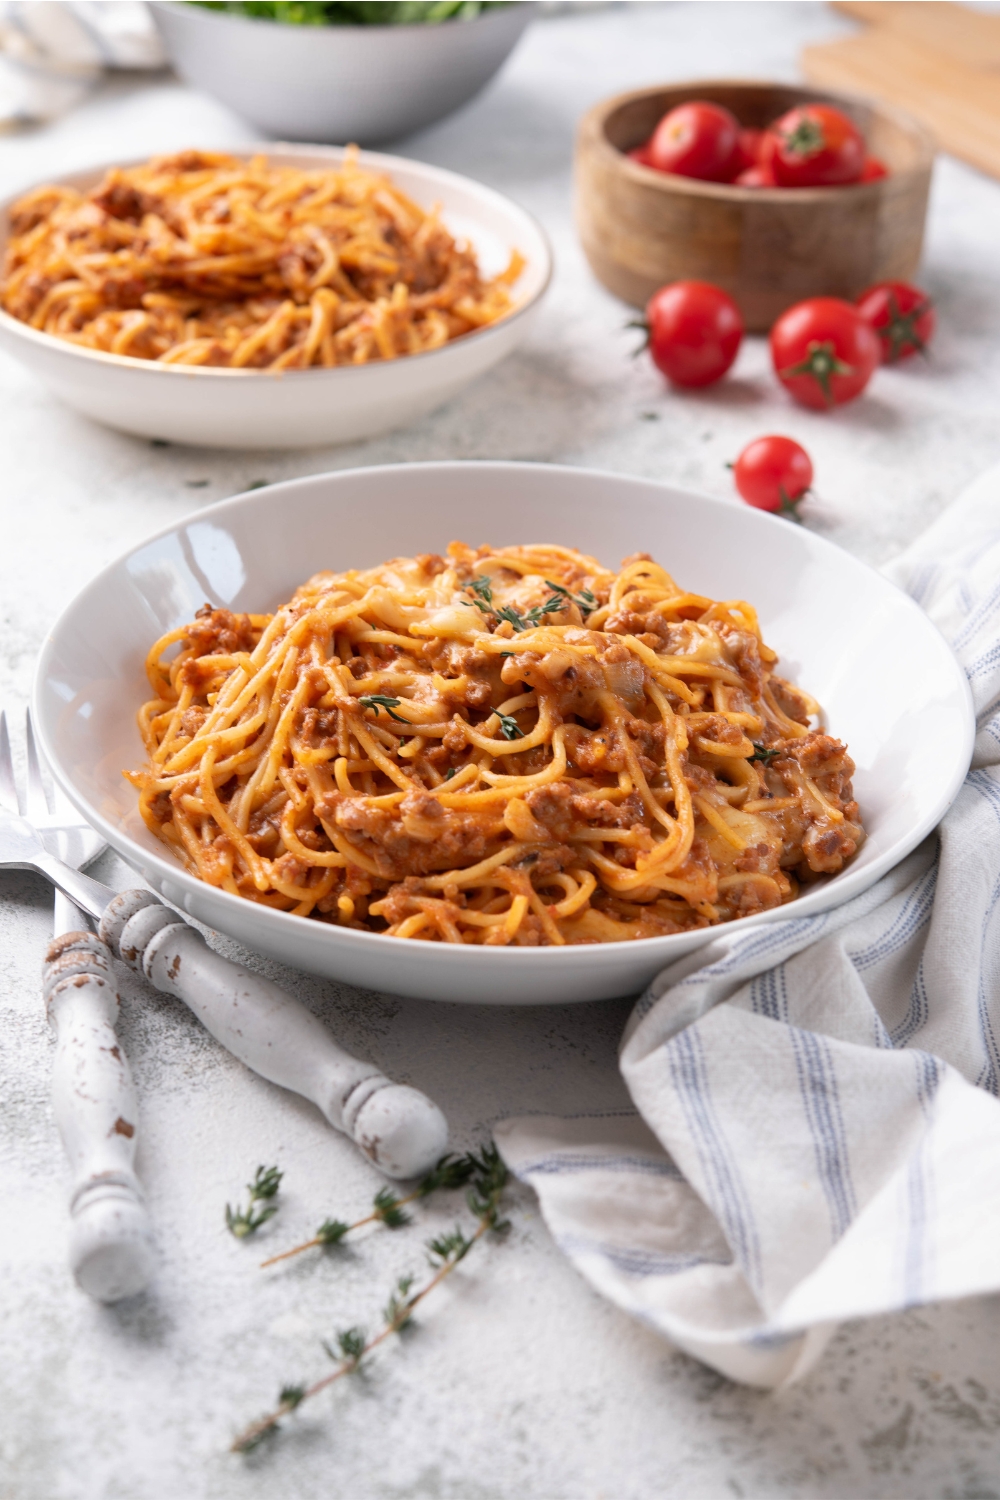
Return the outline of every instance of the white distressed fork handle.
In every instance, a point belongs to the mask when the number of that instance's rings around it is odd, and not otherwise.
[[[153,1273],[154,1240],[134,1166],[137,1111],[135,1090],[127,1060],[118,1045],[114,1029],[119,1007],[107,946],[90,932],[76,931],[55,938],[47,951],[43,974],[43,992],[48,1017],[57,1034],[52,1096],[57,1125],[74,1174],[71,1202],[70,1266],[80,1288],[99,1301],[114,1302],[142,1291]]]
[[[348,1135],[387,1176],[404,1179],[424,1175],[447,1148],[447,1122],[438,1107],[419,1090],[393,1083],[372,1066],[341,1050],[328,1031],[304,1006],[266,979],[224,959],[208,947],[201,935],[146,890],[131,890],[112,899],[99,923],[100,936],[123,962],[144,975],[159,990],[183,1000],[216,1039],[254,1072],[313,1101],[333,1126]]]

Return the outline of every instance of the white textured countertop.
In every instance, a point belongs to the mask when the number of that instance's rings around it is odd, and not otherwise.
[[[270,1406],[281,1384],[324,1373],[320,1339],[359,1321],[372,1328],[394,1277],[420,1265],[424,1234],[453,1223],[456,1202],[420,1212],[423,1225],[262,1274],[262,1250],[294,1243],[325,1217],[363,1213],[379,1179],[311,1107],[246,1073],[179,1006],[136,982],[124,985],[121,1036],[136,1072],[141,1104],[140,1160],[162,1257],[153,1290],[133,1302],[100,1309],[74,1289],[65,1266],[67,1176],[48,1100],[51,1041],[43,1020],[38,977],[52,903],[40,880],[0,873],[0,1143],[5,1209],[0,1218],[0,1497],[4,1500],[315,1500],[649,1500],[654,1497],[893,1497],[986,1500],[1000,1495],[1000,1302],[992,1298],[844,1327],[816,1372],[798,1387],[772,1395],[737,1388],[674,1350],[593,1294],[552,1246],[529,1193],[514,1189],[509,1241],[472,1255],[407,1336],[374,1357],[369,1370],[306,1406],[279,1440],[244,1461],[225,1451],[237,1428]],[[252,483],[360,464],[455,457],[549,460],[659,477],[722,496],[731,492],[725,465],[751,437],[777,428],[806,442],[817,467],[811,524],[873,563],[887,559],[1000,453],[996,400],[1000,372],[1000,186],[946,159],[937,165],[923,281],[938,300],[940,331],[930,363],[880,373],[863,400],[830,416],[794,409],[775,391],[763,340],[749,340],[729,381],[698,395],[670,395],[621,329],[628,313],[591,280],[570,221],[569,166],[574,121],[592,101],[621,89],[684,76],[794,76],[800,46],[849,28],[818,4],[600,6],[538,20],[499,79],[473,105],[398,149],[489,182],[535,211],[552,236],[559,269],[529,347],[417,428],[347,449],[246,456],[157,447],[94,426],[61,407],[13,363],[0,357],[0,703],[19,712],[47,626],[65,599],[111,558],[149,532]],[[507,1113],[609,1110],[628,1104],[614,1058],[628,1003],[512,1011],[400,1002],[264,966],[329,1021],[343,1042],[441,1102],[460,1147],[482,1139],[489,1121]],[[254,135],[223,108],[165,78],[123,77],[59,124],[0,144],[0,194],[96,161],[199,144],[240,144]],[[221,1216],[260,1161],[285,1170],[280,1218],[247,1244],[226,1235]],[[104,873],[124,885],[128,872],[108,861]]]

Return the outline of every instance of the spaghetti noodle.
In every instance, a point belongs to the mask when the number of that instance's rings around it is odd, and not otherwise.
[[[147,826],[201,879],[263,905],[371,931],[431,941],[527,945],[597,942],[662,935],[737,918],[793,900],[801,885],[842,868],[864,837],[851,787],[852,763],[843,744],[809,724],[819,709],[811,698],[772,672],[777,656],[763,643],[752,606],[686,593],[645,554],[625,561],[617,575],[583,554],[560,546],[471,547],[454,542],[446,555],[399,558],[371,570],[317,574],[273,615],[240,615],[206,605],[194,620],[157,640],[146,664],[154,695],[138,715],[149,764],[131,776]]]
[[[227,155],[191,151],[112,171],[87,195],[67,186],[40,186],[16,203],[0,290],[0,304],[10,315],[41,331],[95,350],[173,365],[279,370],[367,363],[432,350],[505,316],[514,306],[511,290],[525,263],[516,251],[502,275],[484,281],[472,247],[454,240],[435,212],[424,212],[385,176],[360,167],[353,147],[337,168],[273,166],[261,155],[246,162]]]

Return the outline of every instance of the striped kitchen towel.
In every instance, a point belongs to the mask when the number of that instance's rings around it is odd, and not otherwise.
[[[886,572],[920,602],[948,639],[969,676],[977,714],[977,737],[970,775],[937,832],[870,890],[834,911],[747,930],[729,929],[659,975],[635,1007],[621,1046],[620,1065],[636,1110],[616,1115],[508,1119],[495,1128],[497,1143],[510,1168],[537,1191],[544,1217],[561,1249],[600,1292],[690,1353],[734,1379],[765,1388],[786,1384],[812,1368],[840,1320],[1000,1289],[1000,628],[1000,472],[985,475]]]

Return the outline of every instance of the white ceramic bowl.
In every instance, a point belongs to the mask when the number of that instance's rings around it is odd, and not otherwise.
[[[940,634],[916,605],[877,573],[807,530],[743,506],[701,497],[650,481],[555,466],[499,463],[442,463],[344,471],[284,483],[211,506],[141,544],[98,576],[65,610],[46,641],[36,675],[35,710],[45,752],[68,795],[115,849],[175,906],[248,945],[294,966],[389,993],[455,1001],[503,1003],[570,1002],[637,993],[665,964],[706,942],[718,929],[605,945],[505,949],[422,943],[351,930],[267,909],[206,885],[185,872],[145,828],[121,771],[144,761],[134,713],[148,694],[142,660],[154,638],[190,618],[205,600],[243,610],[272,610],[318,568],[367,567],[394,555],[443,549],[456,536],[474,543],[558,542],[579,547],[612,566],[637,549],[649,551],[690,589],[723,599],[744,596],[757,606],[766,640],[780,652],[784,670],[821,700],[831,730],[846,741],[858,767],[855,785],[869,837],[848,869],[785,908],[741,920],[741,927],[827,909],[862,891],[915,846],[943,816],[969,767],[973,734],[971,700],[965,676]]]
[[[90,350],[36,330],[0,310],[0,346],[25,365],[67,403],[97,421],[140,436],[199,446],[247,449],[269,449],[324,445],[360,440],[409,423],[443,403],[506,356],[523,340],[551,277],[552,257],[546,236],[534,218],[506,197],[476,182],[442,169],[393,156],[362,152],[361,164],[388,173],[402,190],[425,208],[440,204],[449,230],[474,244],[483,273],[493,276],[505,267],[514,248],[525,257],[526,266],[514,289],[517,309],[503,320],[430,352],[357,366],[278,372],[173,366]],[[244,158],[262,150],[276,164],[309,167],[338,163],[343,150],[321,147],[274,148],[262,146],[231,153]],[[85,191],[98,182],[114,163],[59,177],[61,181]],[[0,205],[0,263],[9,233],[9,210],[22,192]]]
[[[481,90],[509,56],[536,9],[532,3],[516,3],[489,10],[471,20],[400,26],[295,26],[154,0],[150,8],[174,67],[186,81],[211,94],[268,134],[282,139],[365,144],[388,141],[414,131],[454,111]]]

